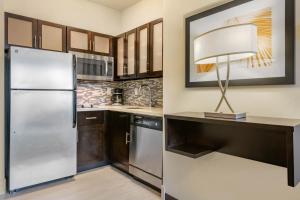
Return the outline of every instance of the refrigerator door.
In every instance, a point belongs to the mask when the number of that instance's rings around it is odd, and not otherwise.
[[[67,90],[71,90],[75,89],[74,78],[76,75],[72,54],[50,51],[18,47],[11,47],[10,52],[10,57],[11,89],[30,89]]]
[[[65,177],[71,176],[76,174],[76,169],[77,133],[73,123],[74,105],[73,99],[75,92],[69,91],[33,91],[11,90],[10,140],[9,167],[9,190],[11,191],[33,185]]]

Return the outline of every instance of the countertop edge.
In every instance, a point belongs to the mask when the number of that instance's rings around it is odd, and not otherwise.
[[[107,107],[103,106],[105,107],[95,108],[77,108],[77,112],[84,112],[101,111],[109,111],[122,112],[134,114],[146,115],[148,116],[163,117],[163,113],[162,108],[153,108],[155,110],[146,110],[142,108],[143,109],[132,109],[116,107]],[[161,111],[159,110],[161,109]]]

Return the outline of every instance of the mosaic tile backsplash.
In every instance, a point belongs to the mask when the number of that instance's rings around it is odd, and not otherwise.
[[[148,87],[143,87],[139,92],[140,85],[146,85],[151,88],[152,104],[153,107],[163,107],[163,82],[162,78],[156,78],[154,79],[146,79],[129,81],[117,82],[90,82],[82,81],[78,82],[78,93],[77,98],[79,107],[82,105],[88,105],[93,104],[94,106],[107,105],[112,104],[111,98],[112,94],[112,90],[115,88],[123,88],[124,92],[124,104],[134,106],[149,106],[150,100],[150,93]]]

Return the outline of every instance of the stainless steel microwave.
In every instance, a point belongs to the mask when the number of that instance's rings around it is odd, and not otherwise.
[[[76,56],[77,66],[77,79],[82,80],[98,80],[109,81],[113,81],[114,69],[114,59],[113,57],[97,55],[84,53],[74,52],[69,52]]]

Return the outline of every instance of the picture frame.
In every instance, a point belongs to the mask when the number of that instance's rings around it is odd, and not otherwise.
[[[245,74],[241,74],[241,70],[235,73],[233,70],[234,77],[229,84],[231,86],[243,86],[266,85],[286,85],[295,84],[295,0],[268,0],[262,2],[273,4],[280,3],[284,5],[281,11],[281,6],[277,5],[277,7],[273,13],[272,6],[269,7],[264,5],[260,5],[260,7],[265,9],[263,12],[259,9],[260,15],[251,15],[252,18],[248,17],[231,16],[234,20],[239,19],[246,20],[253,19],[253,16],[265,16],[262,18],[257,17],[255,22],[262,19],[262,24],[266,22],[269,24],[267,28],[268,32],[269,41],[268,47],[263,50],[259,50],[261,54],[256,57],[257,61],[252,61],[252,67],[244,67],[247,64],[240,64],[246,69]],[[211,70],[210,72],[206,66],[196,66],[193,62],[193,39],[198,35],[205,33],[205,31],[209,32],[212,29],[203,30],[207,27],[203,23],[205,19],[206,24],[211,21],[218,27],[216,21],[223,21],[222,14],[224,13],[225,18],[229,16],[230,9],[237,11],[241,8],[247,9],[247,6],[254,8],[256,3],[260,3],[263,1],[257,2],[260,0],[234,0],[234,1],[221,5],[205,11],[186,18],[185,23],[185,85],[187,88],[192,87],[217,87],[218,85],[215,71],[212,66],[208,66]],[[276,14],[281,15],[285,15],[281,22],[285,23],[285,29],[277,28],[281,25]],[[251,77],[247,78],[247,74],[255,74]],[[244,13],[237,13],[237,15],[247,15]],[[197,33],[199,26],[202,30]],[[269,52],[268,56],[265,56],[265,52]],[[284,51],[280,48],[284,45]],[[271,17],[266,17],[266,15],[271,15]],[[262,74],[259,74],[259,70],[261,70]],[[234,68],[231,70],[240,69],[238,68]],[[200,26],[202,22],[204,26]],[[243,78],[239,78],[240,74]],[[256,64],[258,63],[265,63],[263,64]],[[249,66],[249,61],[247,61],[248,65]],[[204,69],[204,72],[200,71]],[[255,73],[252,73],[252,69]]]

